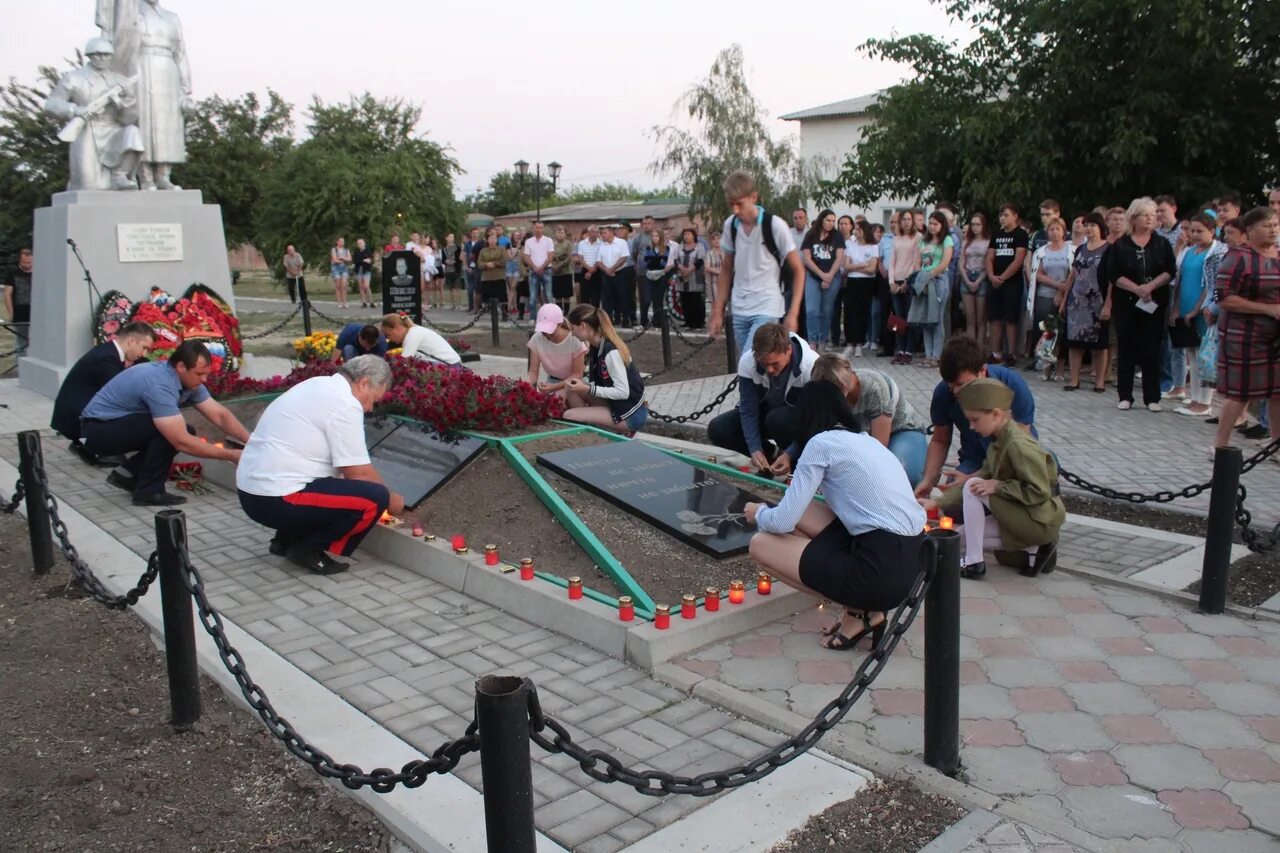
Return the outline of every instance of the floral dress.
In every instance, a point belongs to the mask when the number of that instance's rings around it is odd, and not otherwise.
[[[1109,245],[1105,244],[1091,251],[1086,244],[1077,248],[1073,259],[1074,280],[1065,302],[1066,329],[1065,338],[1068,347],[1083,349],[1106,349],[1109,345],[1109,333],[1108,322],[1101,319],[1101,314],[1106,295],[1106,277],[1099,274]]]

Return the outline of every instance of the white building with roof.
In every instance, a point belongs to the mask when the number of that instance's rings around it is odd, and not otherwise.
[[[821,178],[831,180],[838,175],[846,158],[861,140],[866,128],[873,122],[867,111],[877,100],[881,92],[869,94],[782,115],[781,120],[800,122],[800,154],[803,159],[816,163]],[[831,206],[836,214],[863,215],[873,222],[887,224],[893,212],[915,206],[908,200],[885,198],[879,200],[869,208],[853,208],[843,203]],[[805,204],[812,218],[818,209],[811,200]]]

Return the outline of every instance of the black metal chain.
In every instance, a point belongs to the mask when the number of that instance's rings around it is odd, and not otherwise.
[[[242,335],[240,340],[244,341],[261,339],[274,334],[280,331],[292,321],[301,311],[303,306],[299,303],[291,313],[280,322],[274,326],[262,332],[249,335]]]
[[[58,541],[60,552],[70,567],[73,579],[96,601],[111,609],[123,609],[135,605],[140,598],[144,596],[157,577],[159,566],[158,556],[154,551],[148,559],[147,568],[133,588],[121,595],[112,594],[83,560],[70,540],[67,526],[60,516],[57,501],[49,490],[47,476],[43,466],[38,466],[34,472],[45,495],[45,504],[50,517],[52,530]]]
[[[355,790],[367,786],[377,793],[389,793],[398,785],[415,788],[424,784],[428,776],[434,773],[444,774],[453,770],[465,754],[479,750],[479,740],[476,721],[471,722],[462,738],[442,744],[426,760],[418,759],[406,763],[399,772],[386,768],[377,768],[367,772],[352,764],[338,764],[328,754],[309,743],[275,710],[265,692],[252,679],[239,652],[230,643],[226,636],[221,617],[208,601],[200,574],[183,552],[182,581],[193,597],[203,626],[214,642],[225,666],[235,679],[245,699],[266,725],[270,733],[282,742],[291,753],[308,764],[321,776],[337,780],[350,789]]]
[[[1240,530],[1241,539],[1250,551],[1259,553],[1272,551],[1280,545],[1280,523],[1276,524],[1268,534],[1259,532],[1252,529],[1252,515],[1244,506],[1247,495],[1245,486],[1241,483],[1238,487],[1235,517]]]
[[[736,389],[739,379],[736,375],[730,382],[723,392],[718,395],[715,399],[701,409],[688,415],[670,416],[659,413],[650,409],[649,416],[667,423],[685,423],[698,420],[703,417],[708,415],[724,402],[729,395]]]
[[[310,303],[308,299],[308,306],[311,313],[324,320],[330,324],[339,328],[344,328],[348,321],[329,316],[315,307],[314,303]]]
[[[531,739],[549,753],[562,753],[577,761],[584,773],[599,781],[625,783],[643,794],[658,797],[674,794],[709,796],[759,780],[808,751],[832,728],[841,721],[883,670],[901,638],[909,628],[918,614],[936,569],[935,559],[930,555],[925,568],[917,575],[909,596],[896,610],[883,637],[861,663],[849,684],[796,735],[771,749],[737,766],[689,777],[654,770],[627,767],[614,756],[598,749],[587,749],[577,744],[563,723],[543,714],[534,689],[530,693]],[[543,734],[549,728],[554,737]]]
[[[1252,456],[1242,462],[1241,475],[1246,474],[1259,464],[1277,453],[1280,449],[1280,439],[1275,439]]]
[[[13,514],[25,498],[25,485],[20,477],[15,484],[15,490],[12,498],[0,507],[0,512],[7,514]]]
[[[423,324],[444,334],[459,334],[468,330],[476,326],[482,318],[489,316],[482,313],[474,315],[470,321],[460,327],[454,328],[445,327],[432,322],[424,316],[423,319]]]

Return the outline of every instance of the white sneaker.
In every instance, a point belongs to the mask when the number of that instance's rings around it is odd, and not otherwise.
[[[1158,403],[1151,403],[1146,406],[1148,411],[1154,413],[1158,413],[1163,411],[1163,407]]]
[[[1117,409],[1124,411],[1129,411],[1132,407],[1132,403],[1126,400],[1122,400],[1117,403]]]
[[[854,357],[862,357],[863,353],[862,345],[859,345],[854,348]]]

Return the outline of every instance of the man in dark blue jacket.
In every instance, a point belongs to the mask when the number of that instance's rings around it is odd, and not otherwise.
[[[52,429],[72,441],[71,449],[91,464],[118,465],[119,459],[96,457],[85,448],[82,442],[80,417],[84,408],[97,392],[127,367],[144,357],[154,342],[154,330],[143,322],[131,322],[122,327],[113,340],[95,346],[79,359],[68,372],[56,396],[51,423]]]

